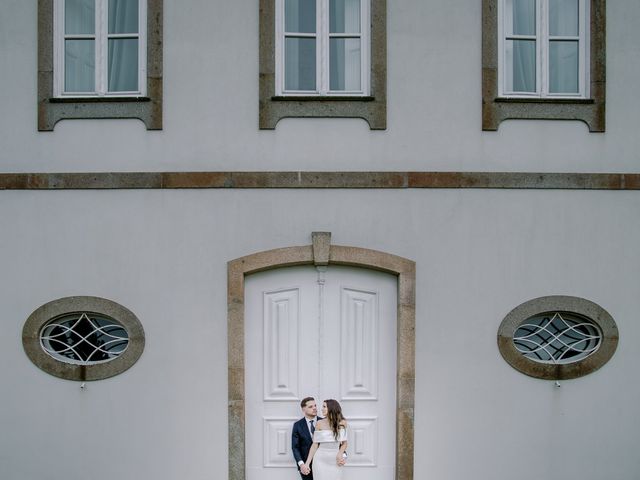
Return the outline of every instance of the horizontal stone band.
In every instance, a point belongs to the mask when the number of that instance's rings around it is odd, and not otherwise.
[[[346,189],[355,188],[375,189],[440,188],[533,189],[621,190],[640,190],[640,173],[550,173],[486,172],[291,172],[108,172],[84,173],[0,173],[0,190],[58,190],[81,189],[176,189],[199,188],[211,189],[224,188],[336,188]]]

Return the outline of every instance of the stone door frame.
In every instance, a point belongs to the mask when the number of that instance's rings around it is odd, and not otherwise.
[[[387,253],[356,247],[330,245],[331,234],[327,232],[313,232],[312,245],[289,247],[265,251],[242,257],[228,262],[228,330],[227,334],[228,348],[228,480],[246,480],[245,445],[245,394],[244,327],[244,289],[245,275],[277,268],[302,265],[313,265],[317,266],[340,265],[366,268],[381,271],[395,275],[398,279],[397,312],[397,365],[396,388],[396,480],[413,480],[414,441],[415,371],[415,262]]]

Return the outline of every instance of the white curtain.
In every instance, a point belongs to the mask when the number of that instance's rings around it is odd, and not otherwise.
[[[511,61],[511,65],[507,88],[511,91],[518,92],[536,92],[536,50],[537,46],[535,40],[507,40],[507,62]],[[536,35],[536,0],[507,0],[507,25],[512,28],[507,30],[507,35]]]
[[[293,91],[316,91],[316,39],[312,37],[298,37],[291,35],[285,37],[284,53],[285,71],[285,89]],[[316,33],[316,0],[285,0],[285,33]]]
[[[139,90],[138,79],[139,70],[138,65],[139,39],[137,38],[138,30],[138,0],[109,0],[108,34],[135,34],[134,38],[109,38],[108,43],[108,88],[109,92],[130,91],[135,91]]]
[[[577,93],[579,89],[578,80],[579,58],[579,40],[553,40],[553,36],[579,36],[579,0],[549,0],[549,33],[551,37],[549,48],[549,89],[551,93]]]
[[[552,93],[578,93],[579,89],[578,80],[578,70],[579,66],[578,57],[579,43],[576,41],[551,41],[549,48],[549,67],[550,71],[549,78],[549,91]]]
[[[77,39],[65,39],[65,69],[64,91],[69,92],[95,92],[95,41],[91,38]],[[64,7],[65,35],[83,35],[92,36],[95,31],[95,0],[66,0]]]
[[[332,38],[330,41],[330,89],[334,91],[359,91],[361,88],[361,51],[359,38]]]
[[[316,90],[316,40],[313,38],[305,38],[287,37],[285,40],[285,89],[293,91],[312,91]]]
[[[93,34],[95,27],[95,0],[65,0],[65,34]]]
[[[316,0],[285,0],[285,31],[291,33],[314,33],[316,30]]]
[[[95,92],[95,44],[94,40],[89,40],[81,39],[79,40],[65,40],[65,92]]]
[[[577,36],[579,31],[578,24],[578,18],[579,0],[549,0],[549,32],[551,36],[555,36],[559,35],[566,36]]]
[[[361,87],[361,40],[359,36],[348,38],[330,38],[330,89],[334,91],[359,91]],[[361,14],[360,0],[330,0],[330,33],[361,34],[360,20]]]

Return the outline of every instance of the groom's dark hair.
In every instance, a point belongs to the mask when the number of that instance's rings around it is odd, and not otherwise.
[[[315,400],[314,399],[314,397],[305,397],[301,402],[301,408],[304,408],[306,406],[307,402]]]

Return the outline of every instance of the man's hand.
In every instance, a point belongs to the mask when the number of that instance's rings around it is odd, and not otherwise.
[[[300,470],[303,475],[308,475],[311,471],[310,467],[305,464],[304,464],[300,466]]]

